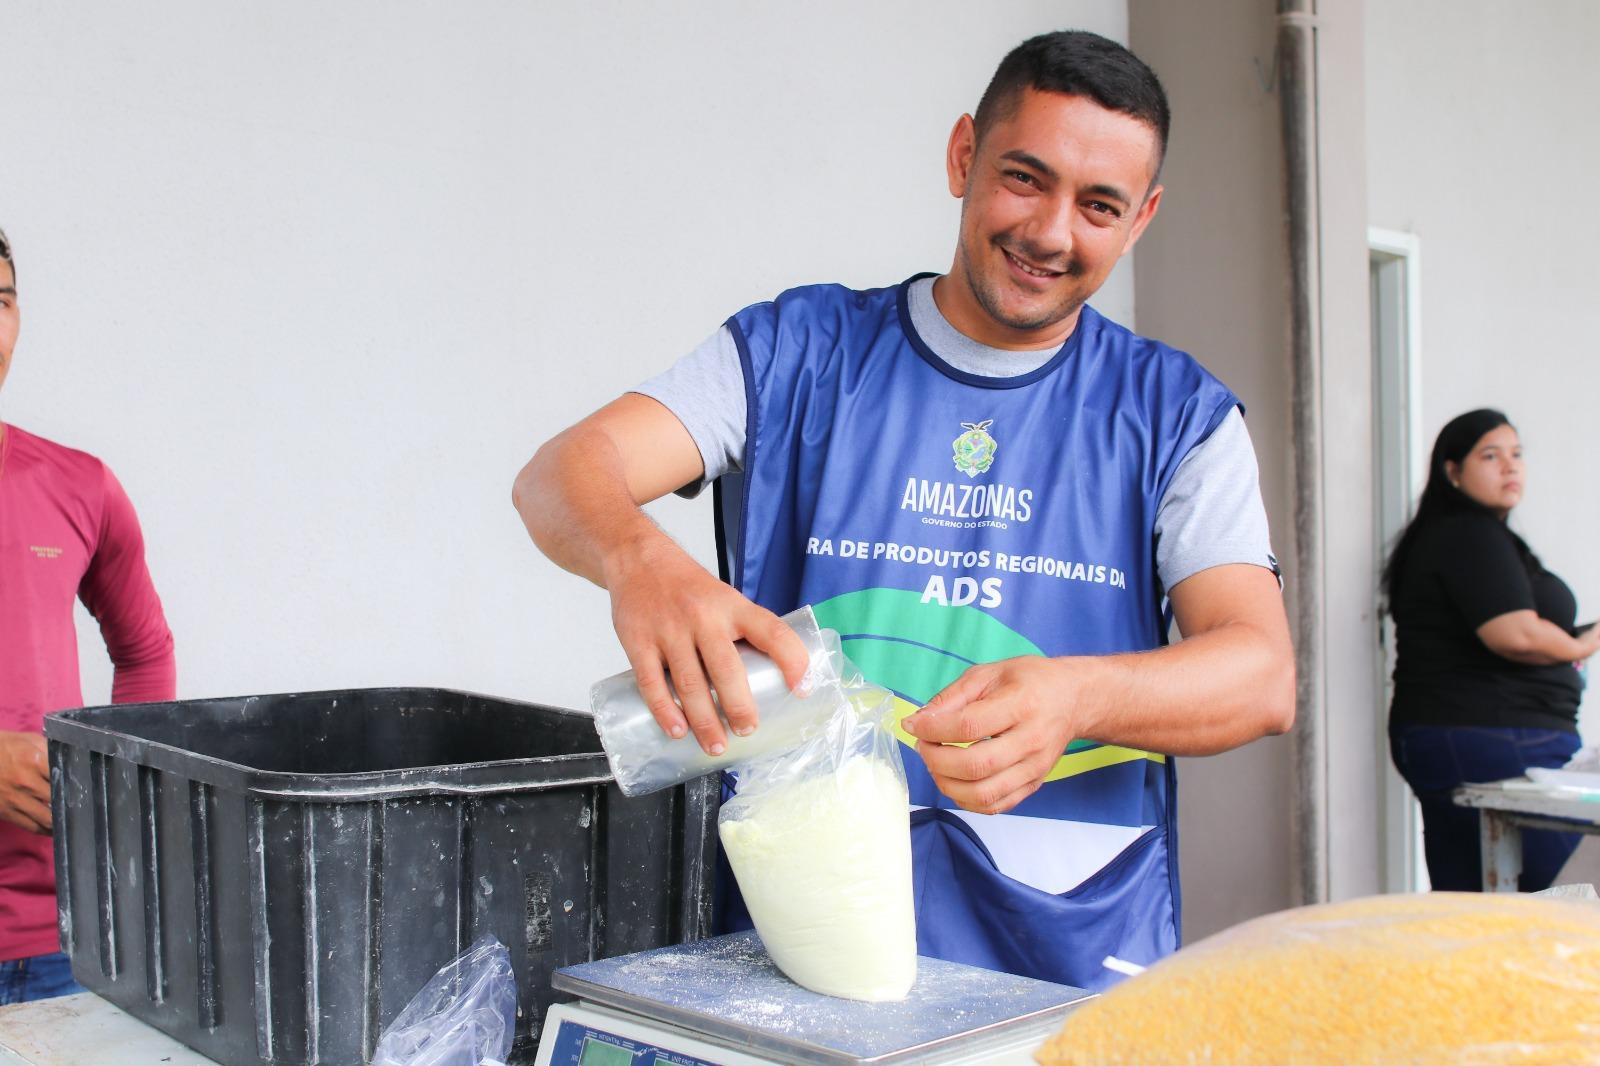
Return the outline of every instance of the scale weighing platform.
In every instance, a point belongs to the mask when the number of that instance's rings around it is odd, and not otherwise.
[[[546,1015],[535,1066],[766,1066],[770,1064],[856,1064],[923,1063],[1033,1065],[1032,1054],[1062,1023],[1068,1012],[1094,995],[1081,989],[938,960],[919,957],[917,981],[904,1002],[867,1003],[819,995],[794,984],[775,967],[754,930],[565,968],[554,973],[552,987],[580,998],[578,1003],[553,1005]]]

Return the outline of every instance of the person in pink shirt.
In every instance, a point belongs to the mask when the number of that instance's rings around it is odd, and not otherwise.
[[[145,562],[143,537],[131,503],[110,470],[95,457],[57,444],[0,421],[0,1005],[79,991],[58,941],[51,829],[50,778],[42,726],[46,713],[82,705],[73,602],[77,596],[97,620],[115,668],[112,700],[119,703],[174,699],[176,673],[173,640]],[[0,230],[0,387],[9,371],[20,325],[16,271],[10,244]]]

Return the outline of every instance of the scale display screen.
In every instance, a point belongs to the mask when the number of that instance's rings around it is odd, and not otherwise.
[[[635,1059],[635,1051],[605,1040],[589,1036],[583,1042],[578,1058],[578,1066],[633,1066]]]
[[[563,1020],[554,1034],[551,1055],[548,1061],[553,1066],[717,1066],[707,1060],[647,1041],[636,1039],[572,1020]]]

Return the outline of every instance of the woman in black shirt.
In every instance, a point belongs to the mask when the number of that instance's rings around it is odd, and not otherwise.
[[[1426,860],[1434,889],[1472,891],[1481,889],[1478,813],[1451,803],[1451,792],[1462,784],[1520,777],[1531,766],[1560,767],[1580,747],[1575,723],[1583,677],[1575,667],[1600,648],[1600,627],[1574,628],[1576,602],[1566,583],[1545,568],[1505,520],[1523,494],[1523,462],[1519,438],[1503,413],[1485,408],[1459,416],[1443,428],[1433,449],[1428,479],[1417,513],[1400,537],[1383,571],[1383,587],[1396,626],[1397,654],[1389,729],[1393,761],[1422,804]],[[1548,887],[1579,842],[1578,833],[1524,831],[1523,892]]]

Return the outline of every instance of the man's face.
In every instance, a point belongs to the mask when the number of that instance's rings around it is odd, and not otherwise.
[[[954,323],[978,340],[1009,347],[1038,346],[1063,339],[1075,325],[1078,310],[1103,283],[1121,256],[1131,249],[1157,210],[1162,189],[1151,186],[1158,159],[1157,132],[1136,118],[1104,108],[1088,97],[1025,90],[1011,115],[993,123],[978,145],[970,117],[963,116],[952,133],[947,160],[950,191],[963,199],[959,242],[952,274],[958,313],[964,308],[972,321]]]
[[[2,387],[8,371],[20,328],[20,316],[17,299],[14,269],[10,263],[0,260],[0,385]]]

